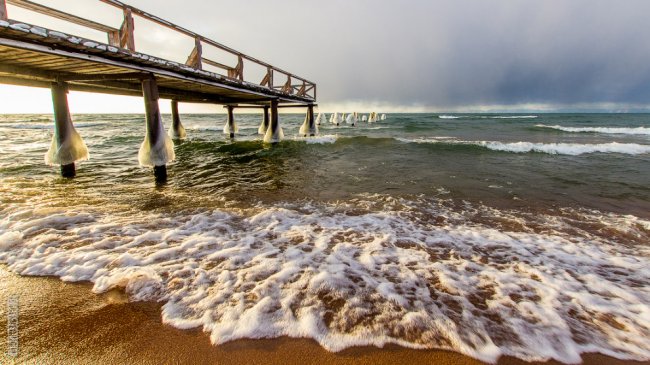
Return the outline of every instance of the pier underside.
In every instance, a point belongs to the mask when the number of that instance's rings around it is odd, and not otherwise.
[[[49,88],[52,82],[65,81],[71,90],[137,96],[142,96],[141,80],[154,76],[157,80],[160,97],[184,102],[230,104],[234,103],[261,104],[273,99],[290,104],[305,104],[313,103],[313,99],[291,95],[287,95],[276,90],[222,76],[208,71],[194,69],[185,65],[119,49],[89,41],[82,41],[76,48],[66,44],[70,41],[45,36],[38,39],[21,40],[16,36],[3,38],[9,33],[6,28],[0,27],[0,83],[27,86]]]

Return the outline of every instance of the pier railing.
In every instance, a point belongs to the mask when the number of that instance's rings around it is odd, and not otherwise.
[[[7,16],[5,3],[102,32],[106,33],[109,45],[136,52],[134,15],[182,34],[194,39],[194,47],[187,59],[185,65],[202,71],[205,64],[224,71],[221,75],[238,82],[244,82],[244,60],[257,65],[266,70],[265,76],[257,85],[281,92],[285,94],[311,98],[316,100],[316,84],[298,76],[250,56],[210,39],[117,0],[96,0],[120,9],[123,14],[123,21],[119,28],[112,27],[27,0],[0,0],[0,20],[6,20]],[[212,46],[236,58],[238,62],[234,65],[229,65],[203,57],[203,45]],[[280,84],[276,84],[275,80],[285,80]]]

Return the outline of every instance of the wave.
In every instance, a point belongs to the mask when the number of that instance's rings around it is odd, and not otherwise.
[[[632,155],[646,154],[650,153],[650,145],[645,145],[633,143],[622,143],[614,142],[598,144],[556,143],[512,142],[486,141],[467,141],[457,140],[452,137],[429,137],[425,138],[408,139],[406,138],[396,138],[396,140],[407,143],[428,144],[472,145],[482,147],[496,151],[519,153],[537,152],[541,153],[565,155],[578,155],[594,153],[616,153]]]
[[[334,143],[339,139],[339,135],[317,135],[319,136],[309,137],[296,137],[295,140],[299,141],[303,141],[307,143],[308,144],[330,144]]]
[[[539,117],[535,115],[522,115],[520,116],[500,116],[488,117],[486,118],[495,119],[534,119]]]
[[[578,155],[594,153],[616,153],[632,155],[645,154],[650,153],[650,145],[643,145],[632,143],[619,143],[615,142],[599,144],[554,143],[543,143],[521,142],[510,143],[481,141],[476,143],[492,150],[520,153],[533,152],[537,152],[550,154],[571,155]]]
[[[650,135],[650,128],[646,127],[569,127],[558,125],[551,125],[537,124],[536,127],[554,129],[567,132],[584,133],[592,133],[615,134],[638,135]]]
[[[54,123],[53,121],[49,123],[0,123],[0,128],[15,129],[21,129],[44,130],[54,130]],[[75,128],[85,128],[103,126],[105,126],[109,123],[97,123],[95,122],[91,123],[77,122],[73,122]]]
[[[17,207],[3,208],[0,223],[0,261],[9,264],[10,269],[24,275],[55,275],[66,281],[91,281],[97,294],[121,287],[132,301],[155,300],[164,302],[162,313],[163,322],[182,329],[201,327],[215,345],[236,339],[287,336],[312,338],[332,352],[352,346],[396,344],[414,348],[437,348],[457,351],[484,361],[494,362],[503,354],[530,361],[552,359],[577,364],[583,352],[599,352],[618,358],[650,360],[650,318],[646,315],[650,301],[648,252],[615,241],[622,237],[637,237],[640,248],[650,237],[650,222],[631,216],[608,215],[592,211],[566,211],[557,216],[504,211],[464,203],[461,208],[443,200],[416,198],[396,198],[384,195],[363,195],[350,200],[333,203],[306,202],[189,213],[110,213],[88,208]],[[498,229],[485,220],[491,219],[501,225]]]
[[[456,116],[458,115],[439,115],[438,118],[441,119],[534,119],[539,117],[535,115],[510,115],[502,116],[496,115],[492,116],[482,115]]]

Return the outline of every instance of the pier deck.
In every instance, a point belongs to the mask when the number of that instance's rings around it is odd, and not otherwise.
[[[66,82],[70,90],[129,95],[142,95],[141,80],[155,76],[160,97],[185,102],[228,104],[267,104],[271,100],[276,100],[280,103],[303,105],[313,104],[316,100],[316,85],[309,81],[154,16],[115,0],[98,0],[113,6],[124,12],[124,21],[119,28],[97,23],[26,0],[0,0],[0,83],[49,88],[52,82]],[[133,22],[133,16],[142,17],[161,26],[171,29],[194,39],[195,47],[184,64],[137,52],[135,48]],[[107,43],[75,36],[11,18],[6,9],[6,3],[15,6],[107,33]],[[213,47],[233,56],[238,62],[234,65],[227,65],[202,57],[203,46]],[[258,83],[244,81],[244,63],[252,63],[267,70],[265,77]],[[204,65],[224,71],[222,74],[204,69]],[[280,80],[284,83],[275,86],[274,80]]]
[[[279,143],[283,134],[279,125],[278,108],[300,106],[307,108],[306,122],[309,127],[305,135],[316,135],[313,112],[316,100],[316,84],[167,21],[116,0],[95,0],[99,6],[119,12],[123,20],[120,26],[106,25],[28,0],[0,0],[0,83],[26,86],[50,88],[52,92],[55,128],[51,146],[44,160],[50,165],[60,165],[63,177],[73,177],[76,173],[75,163],[88,158],[88,150],[74,127],[67,100],[68,90],[139,96],[143,96],[146,121],[145,137],[138,155],[141,166],[153,167],[157,181],[165,181],[167,177],[166,164],[175,158],[173,139],[182,139],[187,136],[178,114],[178,102],[224,104],[228,111],[228,119],[224,131],[233,140],[237,132],[233,111],[237,107],[259,107],[264,109],[262,124],[259,131],[264,132],[264,143]],[[181,34],[195,45],[183,64],[136,51],[135,24],[134,17],[139,17],[149,22]],[[106,42],[80,37],[27,22],[26,19],[12,19],[8,11],[20,8],[105,34]],[[159,107],[159,98],[171,99],[173,123],[168,133],[165,132]],[[254,65],[264,76],[260,82],[253,82],[244,72]],[[205,57],[203,47],[215,48],[230,61]],[[161,50],[169,45],[160,44]],[[7,8],[7,3],[17,8]]]

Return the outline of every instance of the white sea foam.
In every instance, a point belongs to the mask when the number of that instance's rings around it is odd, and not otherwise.
[[[521,142],[508,143],[489,141],[483,141],[475,143],[492,150],[520,153],[533,152],[538,152],[551,154],[572,155],[579,155],[593,153],[616,153],[632,155],[645,154],[650,153],[650,145],[644,145],[633,143],[619,143],[615,142],[598,144],[557,143],[543,143]]]
[[[539,117],[535,115],[518,115],[516,116],[489,116],[485,118],[494,119],[534,119]]]
[[[441,119],[532,119],[539,117],[535,115],[508,115],[504,116],[492,115],[470,115],[466,116],[446,115],[439,115],[438,118]]]
[[[646,127],[569,127],[558,125],[551,125],[537,124],[536,127],[554,129],[567,132],[586,133],[618,134],[635,135],[650,135],[650,128]]]
[[[308,144],[330,144],[334,143],[339,139],[339,135],[319,135],[321,136],[309,137],[297,137],[296,140],[304,141]]]
[[[163,322],[181,328],[201,327],[216,344],[236,339],[285,336],[313,338],[328,350],[337,351],[350,346],[395,343],[408,347],[450,349],[491,363],[504,354],[527,360],[555,359],[566,362],[578,363],[582,352],[598,352],[625,359],[650,360],[650,269],[648,252],[637,248],[648,242],[650,222],[635,217],[567,210],[556,216],[497,210],[467,203],[460,210],[450,201],[366,195],[345,202],[280,204],[250,208],[172,214],[138,213],[120,214],[89,210],[32,207],[3,208],[0,223],[0,259],[18,273],[32,275],[54,275],[70,281],[91,280],[96,293],[123,287],[132,300],[163,300]],[[499,230],[485,220],[499,222]]]
[[[407,143],[413,143],[424,144],[428,143],[435,144],[441,144],[474,145],[484,147],[496,151],[519,153],[537,152],[541,153],[565,155],[578,155],[594,153],[615,153],[631,155],[647,154],[650,153],[650,145],[645,145],[633,143],[621,143],[615,142],[596,144],[558,143],[538,143],[521,141],[517,142],[483,141],[470,141],[458,140],[453,137],[423,137],[414,139],[406,138],[396,138],[396,140]]]

